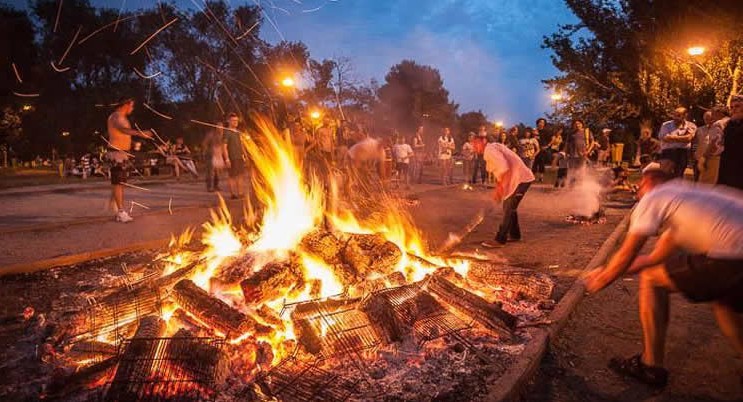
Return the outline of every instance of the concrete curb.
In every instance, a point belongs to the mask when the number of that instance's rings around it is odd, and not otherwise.
[[[0,267],[0,278],[10,275],[18,274],[31,273],[56,267],[76,264],[90,260],[108,257],[126,253],[151,249],[156,249],[164,247],[169,243],[170,238],[131,244],[120,247],[102,249],[71,255],[56,257],[49,259],[41,260],[30,263],[15,264],[3,267]]]
[[[102,188],[109,188],[109,181],[104,180],[87,183],[69,183],[68,185],[54,184],[23,187],[13,187],[0,190],[0,198],[5,197],[13,197],[57,193],[61,194],[99,190]],[[149,180],[132,180],[132,184],[144,187],[149,187],[166,186],[172,184],[186,184],[199,182],[199,179],[186,179],[179,181],[168,180],[169,178]]]
[[[546,328],[529,328],[527,332],[531,338],[520,355],[504,374],[495,379],[489,387],[488,401],[501,402],[517,401],[536,372],[547,350],[550,340],[556,337],[561,329],[565,326],[570,316],[585,295],[585,289],[581,281],[576,280],[561,299],[548,318],[552,325]],[[626,232],[631,214],[631,210],[617,226],[583,270],[592,270],[605,262],[623,238]]]

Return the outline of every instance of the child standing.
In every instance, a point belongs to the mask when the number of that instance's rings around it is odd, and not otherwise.
[[[565,145],[566,144],[562,143],[556,156],[556,160],[558,167],[557,173],[557,177],[554,186],[556,188],[561,187],[565,187],[568,171],[568,159],[567,155],[565,151]]]
[[[414,153],[410,145],[405,142],[405,137],[401,135],[397,137],[396,144],[392,147],[392,152],[395,162],[400,181],[405,183],[406,189],[410,189],[410,178],[409,169],[410,159]]]

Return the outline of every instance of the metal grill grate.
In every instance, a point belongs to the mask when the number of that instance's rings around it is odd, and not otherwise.
[[[358,302],[351,302],[334,307],[320,302],[312,301],[297,306],[302,309],[301,319],[306,321],[320,340],[321,350],[320,357],[325,358],[342,356],[376,348],[383,342],[374,329],[367,316],[362,312],[357,310]]]
[[[460,331],[472,328],[471,323],[466,322],[447,310],[439,302],[434,302],[427,305],[427,310],[421,314],[414,316],[412,312],[421,313],[420,310],[412,307],[417,297],[422,294],[430,295],[421,288],[422,283],[417,283],[394,288],[384,289],[373,294],[384,297],[391,305],[395,314],[404,321],[412,324],[414,335],[419,345],[434,339],[454,334]]]
[[[353,379],[342,377],[339,373],[324,370],[318,366],[319,361],[309,362],[303,362],[292,356],[282,361],[264,376],[257,381],[268,390],[270,395],[284,402],[307,401],[326,401],[331,402],[347,400],[351,395],[358,393],[358,386],[361,381],[361,375]]]
[[[151,353],[133,358],[120,360],[117,372],[122,371],[122,381],[113,381],[106,396],[107,401],[126,401],[130,400],[145,401],[207,401],[216,398],[215,389],[217,379],[225,374],[221,353],[224,346],[224,339],[211,338],[179,337],[177,338],[140,338],[123,341],[122,350],[124,350],[131,344],[137,344]],[[215,356],[206,356],[200,351],[211,350]]]
[[[161,294],[157,288],[146,286],[142,286],[132,289],[125,288],[103,298],[99,301],[93,298],[88,298],[88,306],[85,310],[85,324],[80,327],[81,331],[70,340],[72,343],[86,340],[103,339],[107,341],[119,343],[123,339],[132,334],[136,328],[140,319],[146,316],[161,312]]]

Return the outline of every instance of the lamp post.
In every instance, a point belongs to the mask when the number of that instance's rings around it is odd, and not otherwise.
[[[706,50],[706,48],[702,46],[692,46],[687,49],[687,53],[691,56],[700,56],[704,54]]]

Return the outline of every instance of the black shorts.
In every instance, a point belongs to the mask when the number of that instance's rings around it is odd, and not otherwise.
[[[397,162],[395,165],[397,171],[401,174],[407,174],[409,169],[409,163],[407,163]]]
[[[245,174],[246,170],[246,162],[242,159],[230,159],[230,166],[228,173],[229,177],[237,177]]]
[[[568,168],[558,168],[557,173],[557,178],[559,179],[566,178],[568,173]]]
[[[117,185],[128,182],[127,181],[131,167],[131,163],[127,157],[126,157],[122,151],[110,150],[106,155],[106,158],[110,164],[110,177],[112,185]]]
[[[687,255],[683,254],[671,258],[666,264],[666,270],[672,282],[686,298],[695,303],[717,301],[728,305],[737,312],[743,312],[743,259],[728,260],[709,258],[704,255]]]

